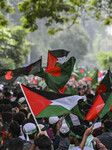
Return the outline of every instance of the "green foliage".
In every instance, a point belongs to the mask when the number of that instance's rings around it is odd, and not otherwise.
[[[51,27],[51,28],[48,32],[51,34],[55,34],[56,30],[57,29],[53,29],[52,26],[55,23],[66,24],[72,22],[73,24],[77,22],[77,19],[79,22],[79,18],[82,18],[82,15],[84,11],[84,16],[87,16],[83,19],[87,19],[91,17],[97,19],[95,20],[100,20],[106,25],[108,25],[112,23],[111,15],[112,3],[110,0],[75,0],[77,1],[69,0],[47,0],[25,0],[25,1],[18,3],[18,8],[20,12],[22,15],[21,21],[23,22],[23,27],[28,28],[32,31],[33,31],[39,28],[38,27],[37,19],[40,19],[45,18],[45,24],[47,27]]]
[[[106,53],[102,52],[99,52],[97,55],[97,57],[100,63],[101,67],[102,68],[106,70],[109,68],[112,68],[112,52],[107,52],[109,53],[104,52]]]
[[[5,13],[14,13],[15,12],[13,7],[11,5],[7,5],[7,1],[5,0],[0,0],[0,26],[4,26],[8,25],[8,20],[4,18],[6,17],[3,15],[3,11],[2,11],[3,9]]]
[[[27,42],[26,37],[28,33],[26,30],[20,27],[14,27],[11,29],[5,28],[1,28],[0,31],[0,60],[3,60],[0,63],[0,67],[3,68],[5,68],[5,66],[8,70],[8,67],[13,68],[21,66],[24,62],[25,57],[27,56],[30,51],[29,46],[31,46],[31,43]]]
[[[38,29],[38,23],[40,19],[44,19],[45,20],[44,24],[48,27],[52,28],[50,29],[49,29],[48,33],[52,34],[56,34],[54,33],[61,30],[56,29],[61,27],[58,26],[64,24],[64,25],[68,26],[68,22],[69,23],[75,24],[78,20],[78,23],[82,18],[84,15],[84,20],[88,19],[93,18],[99,21],[100,19],[104,25],[108,25],[112,24],[111,10],[112,8],[112,1],[108,0],[23,0],[25,1],[19,0],[15,0],[17,4],[16,6],[18,7],[19,11],[22,16],[21,18],[22,26],[25,28],[29,29],[30,31],[34,31]],[[14,8],[10,5],[8,5],[6,0],[1,0],[0,3],[0,8],[6,12],[7,13],[14,13]],[[8,23],[1,11],[0,14],[0,25],[7,25]],[[58,25],[53,30],[54,26],[53,28],[54,23]],[[14,4],[15,6],[15,2],[13,2]],[[10,0],[11,2],[13,1],[11,0]]]

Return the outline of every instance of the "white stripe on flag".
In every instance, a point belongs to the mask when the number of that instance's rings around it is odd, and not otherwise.
[[[68,96],[63,98],[55,99],[54,101],[52,100],[50,101],[54,102],[49,105],[62,105],[60,106],[67,108],[65,109],[71,110],[76,104],[77,106],[78,101],[83,98],[82,96],[74,95],[72,96]]]

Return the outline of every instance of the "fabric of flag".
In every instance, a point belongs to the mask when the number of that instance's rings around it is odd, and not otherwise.
[[[42,59],[39,59],[39,60],[31,64],[26,67],[24,67],[18,68],[13,70],[3,69],[2,73],[0,75],[0,82],[3,82],[12,83],[20,76],[28,75],[33,74],[36,72],[39,72],[41,69],[41,65]]]
[[[2,83],[6,83],[4,82],[9,83],[14,83],[14,82],[17,78],[18,77],[15,70],[5,70],[4,75],[2,76],[0,76],[0,82]]]
[[[78,95],[78,91],[70,87],[63,86],[65,87],[61,89],[59,89],[59,92],[65,94]]]
[[[56,62],[58,62],[62,64],[63,63],[66,61],[66,58],[69,53],[69,51],[63,49],[60,49],[56,50],[49,50],[48,53],[47,68],[47,69],[52,68],[56,65]]]
[[[19,82],[19,83],[27,85],[28,83],[28,81],[26,77],[24,76],[20,76],[16,78],[18,79],[15,80],[15,82]]]
[[[98,115],[102,109],[105,104],[105,103],[107,100],[110,94],[111,93],[105,93],[107,94],[104,93],[100,94],[99,92],[99,94],[95,96],[93,100],[94,102],[86,116],[85,119],[86,120],[90,121],[91,120],[95,119]]]
[[[75,68],[77,69],[73,70],[72,74],[76,77],[75,78],[77,81],[85,77],[87,73],[87,70],[84,68]]]
[[[38,73],[36,75],[40,76],[40,77],[44,78],[46,83],[49,88],[59,92],[58,89],[62,89],[66,83],[67,83],[71,76],[71,74],[73,70],[76,59],[73,57],[71,57],[68,61],[62,64],[58,64],[58,66],[56,66],[50,69],[44,70],[46,71],[42,70]]]
[[[112,74],[110,70],[111,69],[109,69],[104,77],[97,88],[96,92],[97,90],[97,93],[102,93],[111,92],[112,90],[111,86],[112,88]]]
[[[94,84],[98,82],[98,71],[99,73],[98,69],[94,70],[93,70],[89,72],[86,76],[86,80],[93,82],[91,83]]]
[[[103,116],[107,114],[111,109],[112,111],[112,93],[111,93],[106,102],[104,106],[100,112],[98,116],[101,118],[103,118]]]
[[[16,69],[16,73],[18,70],[19,75],[28,75],[32,74],[33,75],[36,73],[34,72],[39,72],[41,70],[42,66],[42,58],[39,59],[39,60],[25,67],[23,67]]]
[[[75,106],[77,106],[79,100],[83,98],[83,96],[75,95],[62,94],[50,92],[43,91],[28,87],[21,85],[21,89],[22,89],[24,95],[25,95],[27,102],[36,118],[49,117],[54,116],[58,116],[63,115],[69,113],[71,113],[72,110],[74,110],[74,113],[77,115],[75,111]]]

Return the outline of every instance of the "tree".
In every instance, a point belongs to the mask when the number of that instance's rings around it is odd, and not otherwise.
[[[19,66],[23,65],[25,57],[27,56],[30,51],[29,46],[32,44],[28,42],[27,43],[26,37],[28,33],[26,30],[20,27],[13,27],[13,29],[5,28],[5,27],[0,29],[0,68],[14,69],[16,67],[21,67]]]
[[[45,24],[46,26],[51,27],[50,32],[52,28],[52,32],[49,33],[54,33],[54,32],[62,29],[60,27],[56,29],[52,26],[55,22],[56,24],[58,23],[62,24],[69,23],[73,24],[80,20],[81,19],[85,20],[89,18],[90,19],[91,17],[101,21],[106,25],[108,25],[112,23],[112,16],[111,18],[112,11],[111,13],[112,7],[112,1],[110,0],[75,0],[77,1],[69,0],[27,0],[24,1],[19,3],[18,6],[20,13],[22,13],[22,16],[21,21],[23,22],[23,26],[30,29],[30,31],[34,31],[34,30],[38,29],[38,24],[37,19],[41,19],[44,18],[46,19]],[[82,17],[83,15],[83,19]]]
[[[112,52],[99,52],[97,55],[98,59],[100,63],[101,68],[107,70],[109,68],[111,68],[112,64]]]
[[[21,20],[23,22],[22,26],[31,30],[29,31],[33,31],[38,29],[38,20],[41,19],[45,18],[45,25],[48,27],[50,27],[50,33],[55,33],[57,31],[62,30],[63,27],[59,25],[65,24],[64,25],[66,24],[67,26],[71,24],[71,25],[81,21],[79,20],[82,20],[83,21],[87,19],[94,18],[97,20],[99,20],[106,25],[112,24],[111,9],[112,11],[112,1],[110,0],[75,0],[77,1],[69,0],[23,0],[25,1],[20,0],[21,1],[17,0],[18,6],[19,11],[22,15]],[[13,8],[9,5],[7,6],[6,0],[1,0],[0,4],[0,8],[9,13],[9,12],[13,12]],[[7,24],[7,22],[4,17],[2,13],[2,11],[0,14],[1,20],[0,24],[2,25]],[[56,28],[53,27],[54,23],[58,24]]]
[[[4,26],[8,25],[9,22],[8,21],[5,17],[5,13],[14,13],[14,9],[11,5],[7,5],[7,1],[5,0],[0,0],[0,10],[1,8],[0,13],[0,26]]]

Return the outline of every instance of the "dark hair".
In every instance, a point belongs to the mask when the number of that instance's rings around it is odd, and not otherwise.
[[[105,120],[104,123],[104,128],[106,132],[112,132],[112,118],[109,118]]]
[[[10,104],[11,102],[9,99],[5,98],[1,100],[3,104]]]
[[[9,150],[23,150],[23,145],[24,147],[23,142],[23,140],[19,138],[14,138],[10,140],[9,141],[8,146],[7,146]]]
[[[1,103],[0,106],[0,113],[2,113],[4,105],[4,104]],[[2,101],[1,99],[0,101]]]
[[[37,137],[34,141],[35,146],[36,146],[41,150],[51,150],[51,141],[49,137],[43,134],[41,135],[40,133],[39,137]]]
[[[74,126],[69,130],[71,131],[77,135],[81,136],[82,138],[85,131],[87,128],[85,125],[76,125],[78,126]],[[77,138],[80,143],[82,140],[83,139]]]
[[[5,112],[9,111],[7,112],[12,112],[12,105],[10,104],[4,104],[3,109],[2,111]]]
[[[10,112],[4,112],[3,114],[2,112],[2,117],[3,123],[7,123],[7,124],[11,123],[12,119],[12,113]]]
[[[22,123],[25,118],[25,114],[21,112],[17,113],[16,113],[13,118],[13,120],[18,122],[20,126],[21,124],[22,126]]]
[[[13,101],[12,103],[11,101],[12,108],[18,107],[19,108],[20,107],[18,102],[17,101]]]
[[[9,133],[11,133],[13,138],[19,137],[20,133],[20,127],[18,123],[19,122],[13,121],[14,122],[10,123],[8,130]]]
[[[20,112],[24,113],[25,117],[27,118],[28,113],[26,109],[20,109]]]
[[[4,92],[4,97],[7,97],[5,98],[10,97],[11,97],[11,93],[7,91]]]

